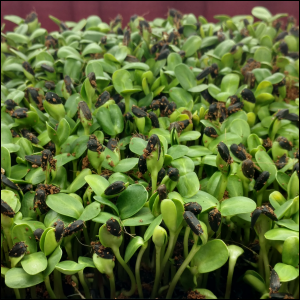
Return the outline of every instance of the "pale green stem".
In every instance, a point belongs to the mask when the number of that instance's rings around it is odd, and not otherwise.
[[[164,256],[161,266],[161,270],[159,278],[159,283],[161,278],[161,277],[167,263],[171,254],[173,247],[176,241],[175,239],[176,235],[177,234],[171,231],[170,233],[170,237],[167,250]]]
[[[126,95],[124,95],[125,103],[125,113],[129,112],[130,110],[130,95],[128,94]]]
[[[155,246],[156,252],[156,271],[154,284],[151,295],[151,298],[155,298],[157,293],[158,288],[160,283],[160,277],[161,255],[161,247],[159,247]]]
[[[171,298],[177,283],[179,280],[182,274],[193,258],[196,253],[197,253],[201,246],[197,245],[198,239],[199,238],[198,236],[194,234],[194,244],[189,254],[180,267],[173,278],[173,279],[170,285],[168,292],[166,296],[166,299],[170,299]]]
[[[133,295],[136,289],[136,284],[134,275],[129,267],[125,262],[121,256],[120,253],[119,248],[115,246],[112,246],[112,249],[118,261],[126,271],[130,278],[131,282],[131,288],[129,291],[123,290],[122,291],[123,295],[127,297],[129,297]]]
[[[36,286],[32,286],[30,289],[31,299],[37,299]]]
[[[148,246],[148,242],[145,242],[145,244],[141,246],[141,248],[137,257],[135,268],[135,273],[137,286],[139,297],[139,298],[143,298],[143,293],[141,281],[140,274],[140,266],[143,255]]]
[[[228,270],[227,281],[226,288],[225,299],[230,299],[231,289],[232,283],[232,279],[234,271],[234,270],[236,263],[236,258],[229,258],[229,265]]]
[[[157,180],[158,172],[156,172],[156,170],[151,173],[152,191],[152,195],[154,194],[157,188]]]
[[[184,239],[184,257],[185,259],[188,255],[188,243],[190,232],[191,230],[189,226],[187,226],[185,230]]]
[[[95,223],[95,228],[94,226],[93,234],[91,238],[93,240],[95,240],[96,235],[99,233],[99,229],[101,224],[99,223]]]
[[[115,295],[115,282],[114,273],[112,273],[108,275],[107,276],[109,280],[110,286],[110,297],[111,299],[115,299],[116,298]]]
[[[14,289],[15,295],[17,300],[18,299],[22,299],[20,295],[19,289]]]
[[[72,169],[73,175],[73,180],[75,180],[77,171],[77,159],[72,161],[73,171]]]
[[[208,273],[204,273],[203,276],[202,284],[202,288],[206,288],[208,277]]]
[[[102,168],[102,164],[101,163],[97,169],[97,174],[99,174],[100,176]]]
[[[54,292],[53,291],[50,283],[49,276],[46,276],[44,279],[45,285],[49,295],[51,299],[57,299],[57,298]]]
[[[263,192],[259,193],[257,195],[257,205],[259,208],[262,204],[263,200]]]
[[[297,282],[296,285],[295,289],[293,293],[293,297],[296,299],[299,299],[299,282]]]
[[[9,248],[8,250],[7,240],[5,239],[3,239],[3,249],[5,257],[6,265],[9,269],[11,265],[9,257]]]
[[[266,286],[268,289],[270,282],[270,273],[269,264],[268,253],[267,253],[265,241],[262,240],[264,239],[260,239],[260,251],[259,256],[262,256],[263,263],[264,267],[265,277]]]
[[[204,166],[202,163],[199,167],[198,175],[198,179],[201,180],[202,178],[203,170]]]
[[[88,234],[86,226],[85,228],[84,226],[83,231],[85,242],[85,244],[90,245],[90,240]]]
[[[244,228],[244,237],[243,244],[247,246],[248,244],[249,246],[250,238],[250,228]]]
[[[72,247],[72,245],[71,240],[69,241],[66,243],[65,242],[65,247],[68,257],[69,260],[73,260]]]
[[[79,279],[82,286],[84,290],[86,300],[87,299],[91,299],[91,297],[88,285],[87,285],[84,275],[83,270],[82,270],[78,272]]]
[[[55,268],[53,272],[54,278],[54,291],[55,295],[56,295],[61,299],[66,299],[66,296],[64,294],[62,284],[61,273],[56,269]]]

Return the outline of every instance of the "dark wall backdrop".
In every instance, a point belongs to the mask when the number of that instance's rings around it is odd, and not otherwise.
[[[1,1],[1,22],[6,24],[5,31],[13,29],[15,25],[12,23],[3,19],[3,15],[17,15],[23,18],[32,11],[36,12],[42,27],[50,31],[57,30],[58,26],[48,18],[48,15],[52,15],[63,21],[78,21],[91,15],[98,15],[103,21],[109,23],[119,12],[123,17],[123,27],[128,23],[130,16],[134,14],[143,15],[146,20],[152,20],[157,17],[166,18],[168,9],[173,8],[180,10],[183,13],[192,13],[197,16],[202,15],[206,17],[209,21],[214,21],[213,16],[219,14],[224,14],[232,16],[239,14],[251,14],[251,9],[256,6],[263,6],[269,9],[273,15],[280,13],[287,13],[299,19],[299,1],[194,1],[161,1],[157,2],[149,1],[98,1],[94,2],[88,1]]]

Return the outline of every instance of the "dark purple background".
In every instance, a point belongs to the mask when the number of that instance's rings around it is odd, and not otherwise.
[[[269,9],[273,15],[280,13],[287,13],[294,16],[298,21],[299,17],[299,1],[205,1],[161,1],[157,2],[147,1],[98,1],[94,2],[86,1],[1,1],[1,24],[6,23],[5,31],[13,29],[15,25],[9,21],[3,20],[3,16],[12,14],[25,18],[31,11],[35,11],[38,15],[39,22],[41,22],[41,26],[49,31],[57,30],[58,28],[56,24],[48,18],[48,15],[52,15],[63,21],[73,21],[78,22],[81,18],[86,18],[91,15],[98,15],[103,21],[108,23],[120,13],[123,17],[123,28],[128,23],[130,16],[134,14],[143,15],[146,20],[152,20],[157,17],[166,18],[168,9],[173,8],[180,10],[183,13],[192,13],[197,16],[202,15],[208,19],[208,21],[217,22],[213,18],[214,15],[221,14],[225,14],[230,16],[246,14],[251,14],[251,9],[256,6],[263,6]]]

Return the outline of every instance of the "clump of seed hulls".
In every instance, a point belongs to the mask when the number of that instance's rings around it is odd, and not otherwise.
[[[221,224],[222,217],[220,212],[217,208],[213,208],[208,214],[208,218],[209,224],[211,228],[214,232],[217,232]]]
[[[116,219],[112,218],[111,217],[108,221],[107,219],[106,226],[107,230],[113,235],[117,237],[121,236],[122,230],[122,229],[119,223]]]
[[[126,189],[125,183],[122,181],[115,181],[115,182],[111,184],[105,189],[104,194],[108,196],[116,195],[120,193]]]
[[[27,247],[28,247],[25,243],[25,242],[20,241],[22,242],[19,242],[13,245],[12,249],[10,249],[9,254],[10,257],[19,257],[23,255],[27,252]]]
[[[203,234],[203,230],[201,226],[199,221],[193,213],[194,212],[189,211],[185,211],[183,214],[183,216],[188,225],[195,234],[199,236],[201,234]]]
[[[91,243],[94,253],[98,256],[105,259],[111,259],[111,260],[115,261],[115,257],[111,249],[107,247],[105,247],[99,242],[93,242]]]
[[[262,213],[272,220],[277,221],[278,221],[276,214],[275,215],[274,211],[271,207],[264,205],[260,207],[258,207],[256,208],[251,215],[251,227],[254,228],[254,226],[257,220]]]
[[[64,229],[63,233],[63,237],[69,236],[74,234],[81,230],[83,230],[84,226],[84,221],[80,220],[77,220],[71,223],[66,227]]]

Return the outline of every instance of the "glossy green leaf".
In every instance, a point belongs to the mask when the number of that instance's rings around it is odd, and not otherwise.
[[[79,218],[83,211],[84,210],[82,205],[79,201],[73,200],[75,199],[67,194],[61,193],[57,193],[59,194],[48,195],[47,199],[46,200],[47,205],[53,210],[60,214],[71,217],[77,219]],[[91,176],[93,175],[89,175],[87,176]]]
[[[228,191],[230,199],[231,198],[241,196],[243,196],[243,186],[240,178],[236,175],[229,175],[227,179],[227,185],[226,190]]]
[[[174,87],[169,90],[169,92],[170,96],[173,102],[174,101],[176,103],[177,107],[188,107],[188,104],[192,101],[193,101],[192,95],[189,92],[182,88],[176,87]]]
[[[15,225],[12,230],[11,236],[14,243],[23,242],[25,242],[28,247],[27,246],[27,251],[29,251],[29,253],[35,253],[37,250],[37,246],[36,242],[35,237],[32,230],[28,225],[24,224],[19,224],[21,225]]]
[[[57,264],[55,268],[56,269],[63,274],[68,275],[72,275],[77,273],[85,268],[85,265],[81,264],[79,264],[73,261],[67,260],[68,261],[63,261]]]
[[[196,86],[197,83],[196,80],[194,73],[190,70],[188,66],[184,64],[180,64],[176,66],[174,70],[176,77],[178,80],[181,86],[186,90],[188,90]]]
[[[26,288],[30,287],[35,286],[44,281],[43,276],[41,273],[34,275],[30,275],[26,273],[23,269],[24,268],[12,268],[6,273],[5,278],[5,283],[7,287],[12,288],[18,289],[22,288]]]
[[[284,219],[277,221],[276,224],[282,227],[293,230],[294,231],[299,231],[299,226],[296,222],[291,219]]]
[[[182,176],[180,176],[177,187],[179,192],[183,198],[189,198],[193,196],[198,192],[200,185],[198,178],[195,172],[191,172]]]
[[[190,36],[185,42],[182,47],[182,51],[183,49],[186,53],[186,57],[190,57],[191,56],[199,49],[200,49],[202,41],[200,37],[198,36]]]
[[[124,173],[129,171],[134,168],[137,164],[138,162],[138,158],[127,158],[122,160],[114,167],[114,171],[117,172],[122,172]]]
[[[109,182],[103,177],[99,175],[89,175],[85,177],[85,180],[89,185],[95,193],[97,196],[101,196],[105,190],[109,185]]]
[[[210,143],[208,147],[214,154],[217,154],[217,146],[220,142],[224,142],[228,147],[233,144],[233,143],[238,144],[242,142],[242,138],[236,134],[234,133],[226,133],[219,136]]]
[[[115,211],[117,215],[119,215],[119,211],[115,204],[108,199],[105,198],[100,196],[94,196],[94,199],[100,203],[106,205],[110,207]]]
[[[143,140],[144,139],[133,137],[135,138],[132,138],[129,145],[129,149],[134,153],[140,155],[144,154],[143,153],[144,148],[145,149],[147,145],[147,141]]]
[[[294,231],[284,228],[274,228],[276,229],[272,229],[265,233],[265,238],[268,240],[280,241],[284,241],[288,238],[294,236],[299,237],[299,232]]]
[[[241,137],[242,138],[242,142],[245,146],[247,143],[247,139],[249,136],[251,132],[249,124],[245,121],[243,120],[235,119],[231,124],[229,128],[230,132],[231,132]]]
[[[114,136],[117,134],[122,132],[124,127],[124,123],[122,113],[120,109],[117,104],[113,104],[108,107],[108,108],[104,107],[100,107],[96,115],[98,122],[106,133],[110,135]]]
[[[144,241],[146,242],[151,238],[156,227],[161,224],[162,220],[162,215],[160,215],[154,219],[148,227],[144,235]]]
[[[26,273],[27,273],[30,275],[35,275],[43,271],[47,268],[47,260],[45,254],[42,252],[35,252],[37,253],[33,253],[23,256],[25,257],[21,260],[21,264]]]
[[[285,264],[292,266],[296,268],[299,264],[299,237],[290,237],[286,239],[283,245],[282,256],[282,262]]]
[[[135,184],[129,186],[118,198],[116,205],[120,213],[120,216],[122,220],[130,217],[139,212],[146,202],[148,198],[148,194],[144,186],[143,186],[139,184]]]
[[[127,264],[131,258],[134,254],[144,243],[144,239],[138,236],[133,237],[127,246],[125,252],[124,260]]]
[[[52,273],[55,268],[56,265],[60,262],[62,255],[62,251],[60,246],[58,246],[55,250],[50,256],[48,259],[48,262],[47,267],[44,271],[43,274],[44,278],[48,276]]]
[[[181,133],[180,138],[179,136],[179,141],[182,142],[197,140],[201,136],[200,132],[196,131],[189,131]]]
[[[189,152],[189,147],[188,147],[184,145],[174,145],[167,150],[167,154],[169,155],[175,160],[179,158],[184,156],[185,155]]]
[[[219,201],[213,196],[203,191],[199,190],[195,195],[189,198],[185,198],[184,196],[183,200],[185,203],[192,202],[197,202],[202,208],[202,212],[205,212],[214,208],[219,208]]]
[[[125,226],[139,226],[148,225],[152,223],[152,222],[155,218],[148,207],[143,207],[140,211],[128,219],[122,220],[122,225]]]
[[[182,157],[172,161],[171,163],[172,167],[177,168],[179,171],[180,176],[182,176],[188,173],[193,172],[195,167],[194,162],[188,157],[184,156]]]
[[[267,185],[269,185],[275,180],[277,171],[274,163],[270,157],[265,151],[261,150],[260,150],[256,152],[255,157],[258,165],[262,170],[263,171],[268,171],[270,174],[270,176],[267,182]]]
[[[106,221],[110,219],[111,218],[116,218],[116,216],[110,213],[104,212],[100,212],[100,213],[97,217],[93,219],[94,222],[103,224],[107,222]]]
[[[280,279],[280,282],[288,282],[293,280],[299,277],[299,270],[292,266],[282,263],[277,263],[274,268],[274,269],[277,273]]]
[[[271,19],[272,15],[269,10],[263,7],[257,6],[252,9],[252,13],[255,17],[264,21],[269,21]]]
[[[239,86],[240,77],[236,74],[228,74],[223,77],[221,84],[221,91],[223,92],[227,92],[231,95],[235,94]]]
[[[239,196],[241,197],[235,197],[227,199],[221,202],[221,206],[220,210],[222,214],[222,216],[231,216],[239,214],[250,213],[254,211],[256,207],[256,203],[251,199],[246,197]]]
[[[208,273],[218,269],[224,265],[228,259],[229,255],[227,247],[223,241],[221,240],[216,239],[206,243],[205,245],[201,246],[200,250],[198,251],[194,257],[194,262],[195,264],[198,268],[198,272],[201,273]]]
[[[94,202],[85,207],[85,208],[82,213],[78,219],[79,219],[83,221],[87,221],[95,218],[99,214],[101,210],[100,208],[100,204],[96,202]]]

